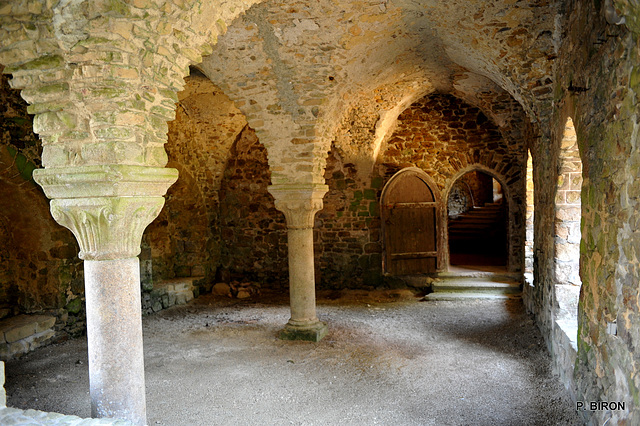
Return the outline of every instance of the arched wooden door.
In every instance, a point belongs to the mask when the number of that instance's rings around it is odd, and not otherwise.
[[[438,206],[434,193],[427,183],[422,171],[400,171],[389,182],[383,193],[382,217],[383,221],[385,249],[385,269],[387,273],[394,275],[407,275],[433,273],[438,269],[438,244],[437,211]]]

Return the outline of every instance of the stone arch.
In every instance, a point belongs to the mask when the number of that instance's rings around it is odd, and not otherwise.
[[[420,265],[408,266],[408,270],[419,269],[426,267],[430,268],[428,272],[433,273],[442,270],[445,261],[444,246],[444,232],[442,218],[443,204],[437,185],[434,180],[421,169],[416,167],[407,167],[394,174],[384,187],[381,194],[382,222],[381,220],[383,247],[383,271],[387,273],[392,272],[390,267],[394,254],[401,255],[391,252],[390,247],[393,231],[389,223],[391,207],[390,200],[394,192],[407,178],[422,182],[429,193],[426,198],[426,203],[421,199],[416,203],[412,203],[409,195],[407,203],[401,202],[397,204],[433,203],[426,206],[434,211],[419,216],[434,227],[426,230],[427,235],[432,239],[433,245],[428,243],[423,246],[418,242],[414,251],[422,253],[412,255],[407,254],[408,259],[420,259]],[[406,206],[411,210],[418,210],[411,206]],[[425,257],[419,257],[424,256],[433,261],[424,261]],[[435,253],[424,254],[428,252],[432,252],[435,248]]]
[[[481,172],[490,176],[498,182],[502,186],[503,198],[507,211],[507,216],[506,238],[507,242],[506,253],[506,264],[507,270],[512,271],[518,270],[520,266],[516,259],[516,247],[512,240],[512,236],[516,234],[516,213],[514,210],[513,190],[508,186],[506,177],[487,166],[476,163],[460,169],[447,181],[446,186],[443,192],[443,199],[448,199],[456,182],[465,175],[473,171]],[[449,239],[448,234],[445,234],[445,240],[446,247],[449,247]],[[450,264],[449,251],[446,249],[447,263]],[[447,223],[447,213],[443,211],[443,220]]]
[[[220,202],[219,191],[233,146],[247,126],[246,119],[231,100],[196,67],[191,67],[191,73],[185,80],[185,88],[179,92],[175,119],[168,124],[168,141],[165,147],[168,158],[168,167],[177,169],[180,177],[167,193],[165,206],[159,216],[145,231],[144,242],[151,251],[154,281],[176,277],[204,277],[207,285],[215,278],[220,258],[220,243],[219,214]]]
[[[220,276],[225,280],[252,282],[278,289],[284,288],[287,282],[287,254],[288,247],[285,217],[275,206],[273,197],[267,190],[272,178],[271,165],[268,158],[268,150],[251,128],[246,126],[233,142],[220,187],[219,225],[220,229]]]

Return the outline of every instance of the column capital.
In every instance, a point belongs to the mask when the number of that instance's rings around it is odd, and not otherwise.
[[[50,208],[53,218],[61,225],[71,230],[80,245],[79,257],[84,260],[108,260],[132,258],[139,254],[142,235],[145,229],[159,214],[164,204],[163,196],[170,185],[176,181],[178,174],[175,169],[113,164],[115,165],[101,165],[42,169],[34,170],[34,180],[42,186],[47,197],[51,198]]]
[[[87,198],[55,199],[51,201],[51,212],[54,219],[61,225],[71,230],[79,243],[80,249],[79,257],[84,260],[106,260],[125,259],[135,257],[139,254],[142,235],[145,229],[159,214],[164,204],[164,196],[156,197],[105,197]]]
[[[315,214],[323,208],[323,197],[328,190],[328,186],[323,184],[308,184],[304,185],[272,185],[267,188],[275,200],[275,207],[285,214],[287,225],[289,229],[298,229],[313,228]]]

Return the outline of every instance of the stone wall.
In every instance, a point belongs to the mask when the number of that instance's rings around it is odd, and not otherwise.
[[[373,176],[366,184],[360,180],[355,165],[344,162],[335,149],[329,153],[325,174],[325,178],[330,191],[324,196],[324,208],[316,214],[316,228],[317,242],[315,246],[316,260],[316,267],[319,272],[319,281],[322,286],[330,288],[355,288],[360,287],[373,288],[384,284],[382,273],[382,244],[379,202],[384,180],[378,176]]]
[[[219,191],[232,145],[246,125],[244,117],[227,97],[209,80],[193,68],[192,75],[185,79],[185,89],[178,94],[179,101],[175,120],[169,123],[167,150],[169,161],[168,166],[179,170],[179,179],[167,192],[165,205],[159,216],[146,230],[143,239],[151,260],[151,274],[154,281],[179,277],[205,277],[208,282],[213,282],[220,259]]]
[[[640,152],[638,148],[638,105],[640,86],[638,35],[631,33],[625,25],[614,25],[606,23],[604,11],[606,2],[571,1],[566,8],[566,34],[559,52],[557,82],[554,95],[557,108],[553,117],[551,143],[533,147],[536,202],[535,227],[536,290],[531,296],[538,321],[548,337],[551,304],[548,295],[553,279],[553,236],[544,230],[553,229],[554,214],[548,207],[556,197],[555,188],[547,183],[557,181],[560,146],[567,117],[573,118],[583,163],[582,206],[582,235],[580,249],[580,271],[582,287],[578,309],[578,350],[574,375],[578,401],[620,401],[626,403],[626,411],[582,411],[589,424],[608,424],[631,425],[640,422],[640,365],[637,348],[640,343],[638,293],[640,240],[637,227],[639,217],[637,171],[640,166]],[[553,354],[562,360],[562,354]]]
[[[325,177],[329,190],[324,199],[324,207],[316,216],[315,236],[316,280],[318,288],[372,288],[383,285],[392,285],[393,281],[383,275],[380,211],[380,197],[384,185],[397,171],[410,166],[420,167],[436,180],[442,199],[446,200],[446,193],[456,180],[475,168],[494,174],[501,179],[509,195],[511,240],[510,263],[511,270],[522,270],[522,245],[525,231],[517,228],[524,218],[524,143],[506,143],[498,129],[479,110],[451,96],[431,95],[413,105],[401,114],[397,129],[380,156],[372,176],[363,183],[355,164],[344,162],[336,148],[328,155]],[[285,224],[283,216],[273,206],[273,200],[266,190],[270,180],[266,152],[251,130],[247,128],[233,145],[220,192],[221,266],[239,279],[243,276],[268,286],[286,283],[287,277]],[[475,182],[477,198],[492,197],[491,177],[485,176],[486,185]]]
[[[32,129],[32,116],[27,113],[27,107],[17,91],[9,88],[6,75],[0,75],[0,131],[0,319],[26,313],[46,313],[55,315],[58,320],[56,327],[64,334],[76,335],[84,331],[84,290],[82,261],[77,257],[78,247],[73,234],[54,222],[49,211],[48,201],[40,189],[32,180],[32,171],[41,164],[40,157],[42,146]]]
[[[232,147],[220,190],[220,265],[222,270],[219,278],[243,281],[254,281],[262,285],[278,288],[287,285],[288,281],[287,233],[284,215],[275,208],[273,197],[267,191],[271,175],[268,165],[266,149],[259,142],[253,130],[246,127],[238,137]]]
[[[451,189],[447,203],[447,212],[449,217],[455,217],[468,211],[473,207],[474,203],[473,193],[466,184],[461,180],[456,181]]]
[[[447,202],[447,210],[448,216],[454,216],[459,215],[468,211],[474,207],[480,207],[487,203],[493,203],[493,179],[484,173],[473,171],[465,174],[454,183],[450,190]]]
[[[450,189],[456,180],[468,172],[477,170],[494,177],[502,184],[506,194],[509,212],[509,248],[508,261],[509,269],[513,271],[521,271],[523,267],[524,219],[525,198],[524,187],[525,152],[524,141],[506,141],[497,127],[477,108],[449,95],[430,95],[417,102],[400,114],[397,129],[383,150],[376,169],[378,174],[385,182],[395,173],[403,168],[413,166],[423,169],[436,183],[443,200],[447,200]]]

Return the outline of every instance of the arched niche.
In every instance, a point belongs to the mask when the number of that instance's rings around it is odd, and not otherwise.
[[[442,201],[435,182],[422,170],[413,166],[399,171],[386,183],[381,195],[381,205],[383,240],[383,271],[391,275],[418,275],[435,273],[442,270],[444,263],[442,213]]]

